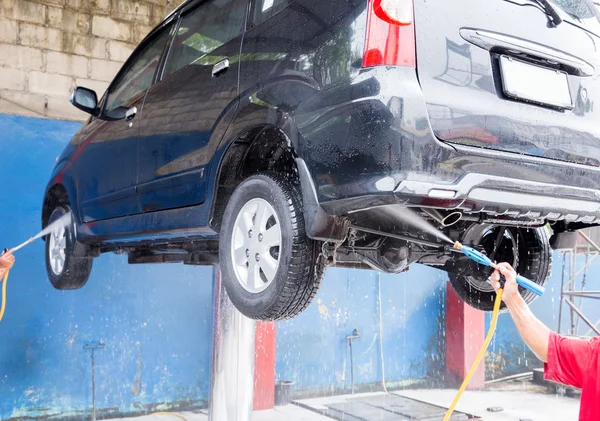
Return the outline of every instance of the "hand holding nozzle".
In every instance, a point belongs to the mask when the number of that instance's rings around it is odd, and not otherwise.
[[[518,285],[516,279],[517,275],[514,269],[507,263],[499,263],[491,276],[491,280],[490,281],[495,291],[498,291],[499,287],[503,289],[503,301],[507,303],[514,298],[519,296]]]
[[[504,275],[500,269],[500,265],[493,262],[486,256],[482,253],[472,248],[464,246],[458,241],[454,244],[454,248],[460,250],[468,257],[480,264],[491,267],[500,271]],[[540,296],[545,292],[545,288],[522,276],[514,273],[516,283],[539,296]],[[510,265],[506,264],[510,269],[514,272]]]
[[[3,253],[0,257],[0,269],[3,270],[10,270],[13,266],[15,262],[15,258],[13,254],[12,255],[12,250],[8,251],[10,250],[5,249]]]

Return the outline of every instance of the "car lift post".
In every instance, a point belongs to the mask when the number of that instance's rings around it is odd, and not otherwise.
[[[230,300],[221,282],[221,271],[217,265],[213,270],[213,311],[210,383],[209,421],[250,421],[252,417],[254,385],[254,359],[255,321],[247,318],[237,311]]]

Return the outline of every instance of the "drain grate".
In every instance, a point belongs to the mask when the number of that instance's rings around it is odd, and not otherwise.
[[[445,415],[446,409],[436,406],[393,394],[383,395],[349,399],[341,403],[335,403],[324,405],[328,408],[325,414],[331,418],[346,421],[441,421]],[[466,421],[473,418],[465,413],[455,412],[451,418],[451,421]]]

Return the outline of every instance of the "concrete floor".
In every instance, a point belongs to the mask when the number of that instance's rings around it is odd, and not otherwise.
[[[513,421],[520,420],[543,421],[549,420],[574,421],[578,420],[579,400],[574,398],[558,396],[547,392],[545,388],[534,388],[527,386],[518,387],[513,385],[502,390],[478,391],[468,391],[464,393],[458,405],[457,410],[480,417],[484,421]],[[252,421],[331,421],[332,419],[307,409],[294,405],[288,405],[271,410],[254,412]],[[391,393],[436,405],[447,407],[451,402],[457,390],[428,390],[407,390]],[[122,419],[122,421],[209,421],[206,411],[199,413],[184,412],[179,414],[155,415]],[[302,400],[297,402],[317,410],[325,408],[324,405],[341,402],[359,397],[376,395],[382,393],[371,393],[373,394],[345,395]],[[502,412],[487,412],[488,407],[503,407]]]

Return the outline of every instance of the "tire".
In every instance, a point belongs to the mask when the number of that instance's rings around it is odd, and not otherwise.
[[[551,272],[552,260],[552,252],[549,242],[549,233],[545,227],[532,229],[516,228],[506,228],[506,237],[515,240],[517,251],[516,255],[513,248],[511,259],[508,247],[504,247],[504,251],[497,254],[494,260],[499,261],[508,261],[516,270],[520,274],[540,285],[544,286],[547,282]],[[450,281],[454,289],[461,299],[474,308],[485,311],[492,311],[496,294],[487,279],[491,273],[491,269],[478,264],[465,257],[461,257],[458,266],[458,271],[449,272]],[[468,229],[464,239],[466,245],[472,244],[479,245],[483,243],[483,247],[489,255],[493,249],[488,242],[482,241],[482,233],[499,227],[492,227],[488,225],[477,225]],[[527,303],[533,302],[538,296],[524,288],[519,287],[519,292]],[[505,304],[502,302],[501,309],[505,309]]]
[[[58,227],[46,237],[45,246],[45,252],[46,268],[49,280],[56,289],[63,290],[72,290],[82,288],[86,283],[89,277],[92,267],[92,258],[73,257],[73,252],[75,245],[75,229],[74,222],[71,220],[65,227]],[[55,208],[49,219],[48,225],[49,225],[71,212],[68,206],[62,205]],[[64,247],[61,251],[60,242],[64,239]],[[55,259],[51,256],[59,254],[61,257]],[[57,260],[62,260],[63,264],[57,264]],[[60,244],[54,248],[55,244]]]
[[[298,182],[288,177],[270,174],[263,174],[250,177],[241,183],[233,193],[225,210],[220,234],[219,257],[223,284],[232,302],[241,313],[252,319],[270,321],[289,319],[299,314],[308,307],[318,290],[325,270],[325,260],[320,251],[320,244],[308,238],[305,232],[302,201]],[[277,225],[281,234],[277,236]],[[277,264],[273,270],[273,260]]]

